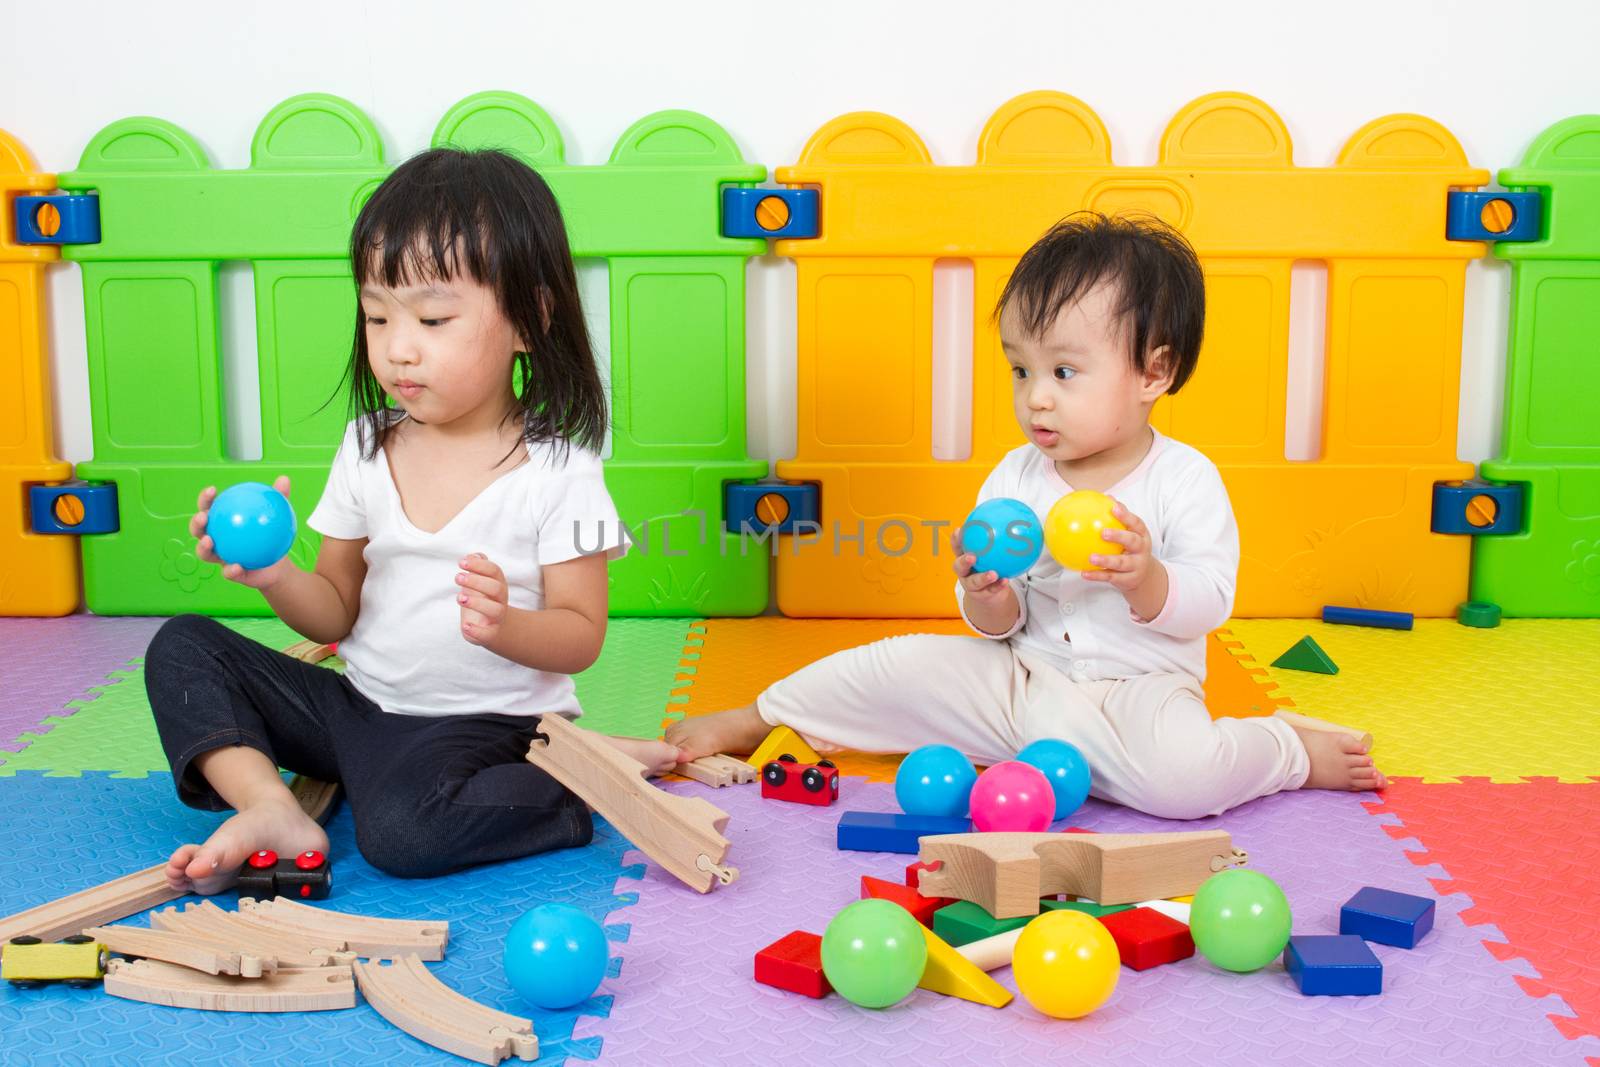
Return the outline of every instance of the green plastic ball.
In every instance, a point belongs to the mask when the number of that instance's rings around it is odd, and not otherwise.
[[[1270,878],[1259,872],[1246,869],[1228,869],[1212,875],[1197,891],[1191,906],[1190,927],[1196,949],[1219,968],[1242,973],[1258,970],[1280,956],[1288,943],[1292,922],[1290,906],[1281,888]]]
[[[822,938],[821,960],[824,973],[835,990],[852,1003],[871,1008],[884,1008],[899,1002],[917,987],[926,966],[927,944],[919,924],[904,907],[883,899],[864,899],[846,906],[829,923]]]

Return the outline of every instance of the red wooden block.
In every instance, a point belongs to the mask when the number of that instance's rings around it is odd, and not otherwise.
[[[902,906],[919,922],[931,929],[935,911],[954,902],[953,898],[931,897],[921,895],[917,889],[870,876],[862,876],[862,899],[871,898],[885,899]]]
[[[754,977],[757,982],[818,999],[826,996],[833,990],[822,971],[820,956],[821,936],[803,931],[794,931],[757,953],[754,962]]]
[[[935,861],[931,863],[926,863],[918,861],[906,866],[906,885],[914,889],[919,888],[919,873],[924,870],[937,870],[942,867],[942,861]]]
[[[1122,963],[1137,971],[1191,957],[1195,952],[1195,946],[1188,926],[1148,907],[1139,907],[1102,916],[1098,920],[1108,929],[1117,945]]]

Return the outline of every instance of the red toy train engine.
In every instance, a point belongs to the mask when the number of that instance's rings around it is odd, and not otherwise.
[[[261,850],[251,855],[239,872],[237,886],[240,896],[268,900],[278,896],[305,899],[326,899],[332,890],[332,865],[320,851],[306,851],[288,859],[280,859],[272,850]]]
[[[783,754],[778,759],[765,763],[761,769],[762,778],[761,793],[763,798],[820,806],[829,806],[838,798],[839,788],[838,772],[833,763],[825,759],[813,764],[800,764],[793,755]]]

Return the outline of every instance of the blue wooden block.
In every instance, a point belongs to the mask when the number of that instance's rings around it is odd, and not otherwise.
[[[1363,626],[1401,630],[1412,630],[1414,625],[1413,613],[1381,611],[1357,608],[1332,606],[1324,606],[1322,610],[1322,619],[1323,623]]]
[[[1341,908],[1339,933],[1357,935],[1368,941],[1409,949],[1414,947],[1432,928],[1435,915],[1435,901],[1426,898],[1370,887],[1363,887]]]
[[[837,832],[837,848],[843,850],[887,852],[914,854],[919,852],[919,839],[924,836],[968,833],[973,830],[970,819],[938,816],[857,812],[844,812],[840,820]]]
[[[1283,964],[1304,995],[1376,995],[1382,992],[1382,964],[1362,938],[1352,935],[1292,936],[1284,952]]]

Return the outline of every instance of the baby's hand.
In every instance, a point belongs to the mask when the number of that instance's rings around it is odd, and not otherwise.
[[[457,598],[461,610],[460,625],[462,635],[468,642],[481,646],[488,646],[498,634],[499,628],[506,615],[508,590],[502,570],[482,553],[474,553],[461,560],[462,571],[456,575],[456,582],[461,588]]]
[[[951,543],[956,555],[953,567],[966,596],[980,604],[995,604],[1003,600],[1010,591],[1009,583],[1001,579],[996,571],[973,573],[973,568],[976,562],[976,555],[964,552],[961,545],[960,530],[952,530]]]
[[[1102,529],[1101,534],[1102,540],[1122,544],[1122,554],[1090,554],[1089,563],[1102,569],[1081,572],[1084,579],[1110,584],[1126,596],[1140,590],[1153,576],[1161,566],[1151,553],[1151,540],[1145,523],[1129,511],[1119,502],[1114,502],[1113,515],[1128,528],[1124,530]]]
[[[280,580],[292,564],[286,556],[268,567],[248,570],[238,564],[226,563],[217,556],[213,539],[206,533],[210,509],[218,493],[216,486],[209,486],[201,491],[197,500],[197,511],[189,523],[189,534],[197,538],[196,555],[204,562],[222,565],[223,578],[256,589],[267,589]],[[272,486],[287,499],[290,494],[290,480],[288,476],[279,476]]]

